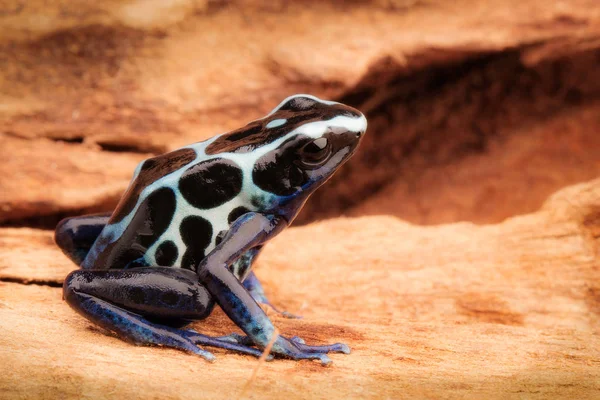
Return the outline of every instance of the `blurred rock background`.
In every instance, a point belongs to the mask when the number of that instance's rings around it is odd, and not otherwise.
[[[286,96],[299,92],[342,101],[364,110],[369,120],[369,133],[359,154],[310,201],[297,223],[341,215],[390,214],[422,225],[461,221],[490,223],[538,209],[549,194],[567,185],[600,175],[600,6],[593,0],[553,2],[511,0],[499,2],[477,1],[311,1],[307,2],[211,1],[36,1],[6,1],[0,13],[0,213],[0,224],[50,228],[63,216],[113,208],[139,160],[236,128],[266,113]]]

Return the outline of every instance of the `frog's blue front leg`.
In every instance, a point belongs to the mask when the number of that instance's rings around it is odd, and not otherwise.
[[[256,213],[247,213],[236,220],[225,237],[213,251],[199,263],[197,271],[200,282],[207,288],[230,319],[240,327],[256,345],[262,348],[266,347],[271,341],[275,332],[275,328],[269,318],[256,302],[252,296],[227,267],[245,252],[250,249],[262,244],[274,236],[287,226],[287,222],[284,218],[275,216],[266,216]],[[323,346],[308,346],[299,341],[294,341],[279,335],[275,340],[272,349],[272,353],[282,356],[297,359],[319,359],[323,364],[327,364],[331,361],[323,352]],[[350,351],[346,345],[339,344],[327,350],[346,352]]]

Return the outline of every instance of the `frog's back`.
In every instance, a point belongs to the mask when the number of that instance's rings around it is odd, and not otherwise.
[[[160,185],[168,182],[167,176],[184,168],[194,162],[197,156],[196,151],[191,148],[184,148],[175,151],[157,156],[146,160],[139,165],[135,172],[129,187],[121,199],[110,219],[109,224],[114,224],[120,222],[131,214],[139,200],[142,191],[152,185]]]
[[[240,195],[244,181],[244,171],[235,161],[222,154],[207,157],[204,151],[206,141],[146,160],[136,169],[131,183],[93,247],[82,264],[83,269],[115,269],[142,266],[161,266],[180,267],[192,270],[216,244],[219,233],[227,230],[236,218],[250,210],[246,199]]]

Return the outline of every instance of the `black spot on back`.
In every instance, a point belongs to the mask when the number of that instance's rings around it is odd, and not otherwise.
[[[145,262],[140,260],[145,254],[148,248],[152,246],[166,230],[170,224],[176,208],[176,196],[171,188],[160,188],[152,193],[141,203],[131,221],[119,239],[107,246],[98,257],[95,265],[101,268],[110,268],[119,269],[127,267],[144,266]]]
[[[242,171],[233,161],[225,159],[217,158],[198,163],[187,169],[185,173],[181,176],[179,183],[179,188],[183,196],[192,206],[202,209],[209,209],[217,207],[232,199],[240,193],[242,186]]]
[[[192,149],[181,149],[146,160],[142,165],[140,172],[136,178],[130,185],[128,189],[122,197],[111,218],[110,223],[117,223],[127,216],[134,208],[138,200],[140,194],[148,185],[191,162],[196,158],[196,152]]]
[[[283,104],[272,114],[266,118],[254,121],[244,127],[220,136],[205,149],[206,154],[212,155],[225,152],[242,153],[250,152],[259,147],[270,143],[282,137],[302,125],[312,122],[323,120],[329,120],[340,115],[355,117],[360,117],[360,113],[353,108],[342,104],[325,104],[306,97],[297,97]],[[277,119],[285,119],[286,123],[280,126],[272,128],[266,128],[267,123]]]
[[[161,243],[157,249],[156,248],[155,257],[156,261],[159,266],[172,266],[175,262],[178,256],[178,251],[177,247],[173,241],[168,240]]]
[[[175,194],[171,188],[164,188],[158,189],[150,194],[142,204],[147,209],[143,210],[145,217],[140,225],[141,229],[138,230],[139,243],[147,249],[155,243],[158,239],[166,230],[170,224],[176,208],[176,199]],[[138,217],[139,211],[134,218],[137,223]]]
[[[241,206],[232,210],[228,215],[228,223],[231,224],[238,218],[243,215],[250,212],[250,210],[245,207]]]
[[[186,251],[183,256],[181,267],[190,270],[195,271],[198,264],[205,256],[205,250],[211,242],[213,232],[212,225],[208,220],[198,216],[189,216],[184,218],[180,226],[180,233],[183,241],[187,247]]]

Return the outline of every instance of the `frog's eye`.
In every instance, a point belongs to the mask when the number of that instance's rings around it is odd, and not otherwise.
[[[308,143],[302,147],[301,152],[302,163],[308,166],[317,166],[329,157],[331,148],[330,143],[326,138],[322,137]]]

